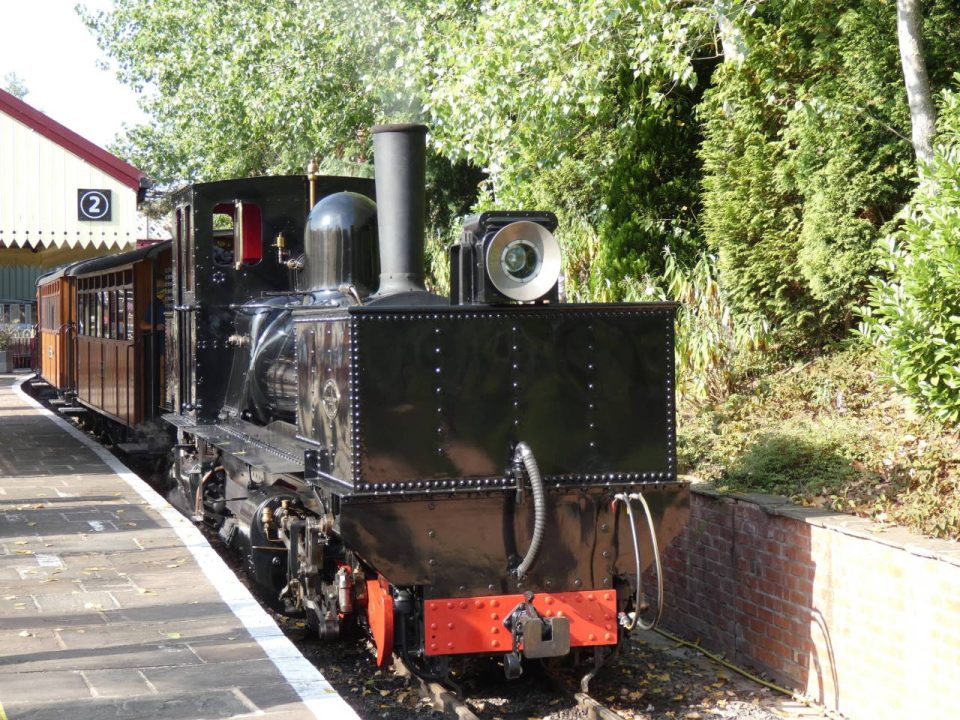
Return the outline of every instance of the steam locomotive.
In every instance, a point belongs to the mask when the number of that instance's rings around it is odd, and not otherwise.
[[[121,255],[92,267],[80,264],[40,280],[41,312],[79,313],[77,322],[47,319],[51,356],[73,355],[42,373],[59,388],[73,384],[78,401],[115,429],[139,428],[156,415],[172,435],[171,482],[196,515],[243,555],[251,578],[278,610],[302,615],[322,638],[333,638],[358,621],[371,632],[380,665],[395,652],[421,677],[445,678],[458,657],[501,655],[508,679],[520,675],[524,659],[575,656],[599,666],[633,626],[655,616],[663,604],[644,593],[644,572],[659,565],[657,549],[678,534],[688,515],[688,487],[676,477],[672,304],[565,304],[559,294],[561,252],[553,233],[558,221],[548,212],[487,212],[467,218],[460,241],[450,248],[451,294],[442,298],[424,288],[425,126],[387,125],[373,128],[375,180],[322,176],[265,177],[195,184],[174,195],[173,246]],[[81,300],[55,305],[50,285],[70,281],[61,291]],[[132,378],[118,380],[121,355]],[[105,346],[96,355],[86,340]]]

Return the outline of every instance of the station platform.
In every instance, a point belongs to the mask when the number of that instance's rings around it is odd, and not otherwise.
[[[254,717],[282,720],[357,718],[356,714],[285,636],[194,527],[139,478],[73,426],[44,409],[18,387],[22,379],[0,375],[0,720],[78,720],[162,718],[172,720]]]

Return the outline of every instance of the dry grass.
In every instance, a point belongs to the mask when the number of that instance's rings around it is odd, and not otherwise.
[[[800,504],[826,507],[900,525],[933,537],[960,538],[960,434],[922,417],[879,376],[875,356],[860,346],[829,354],[803,364],[754,370],[725,400],[711,406],[682,403],[679,421],[679,448],[681,471],[691,473],[723,489],[784,494]]]

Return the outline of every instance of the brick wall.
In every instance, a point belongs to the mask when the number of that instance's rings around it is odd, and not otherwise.
[[[664,553],[666,585],[664,627],[736,662],[765,672],[787,687],[796,689],[855,720],[956,717],[960,712],[960,545],[930,540],[847,515],[796,507],[773,495],[720,495],[698,487],[692,495],[691,518],[685,531]]]

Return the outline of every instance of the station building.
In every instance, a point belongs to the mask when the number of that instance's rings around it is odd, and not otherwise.
[[[135,247],[139,236],[137,207],[148,184],[144,173],[72,131],[11,94],[0,89],[0,323],[35,323],[35,280],[41,273],[66,263]]]

